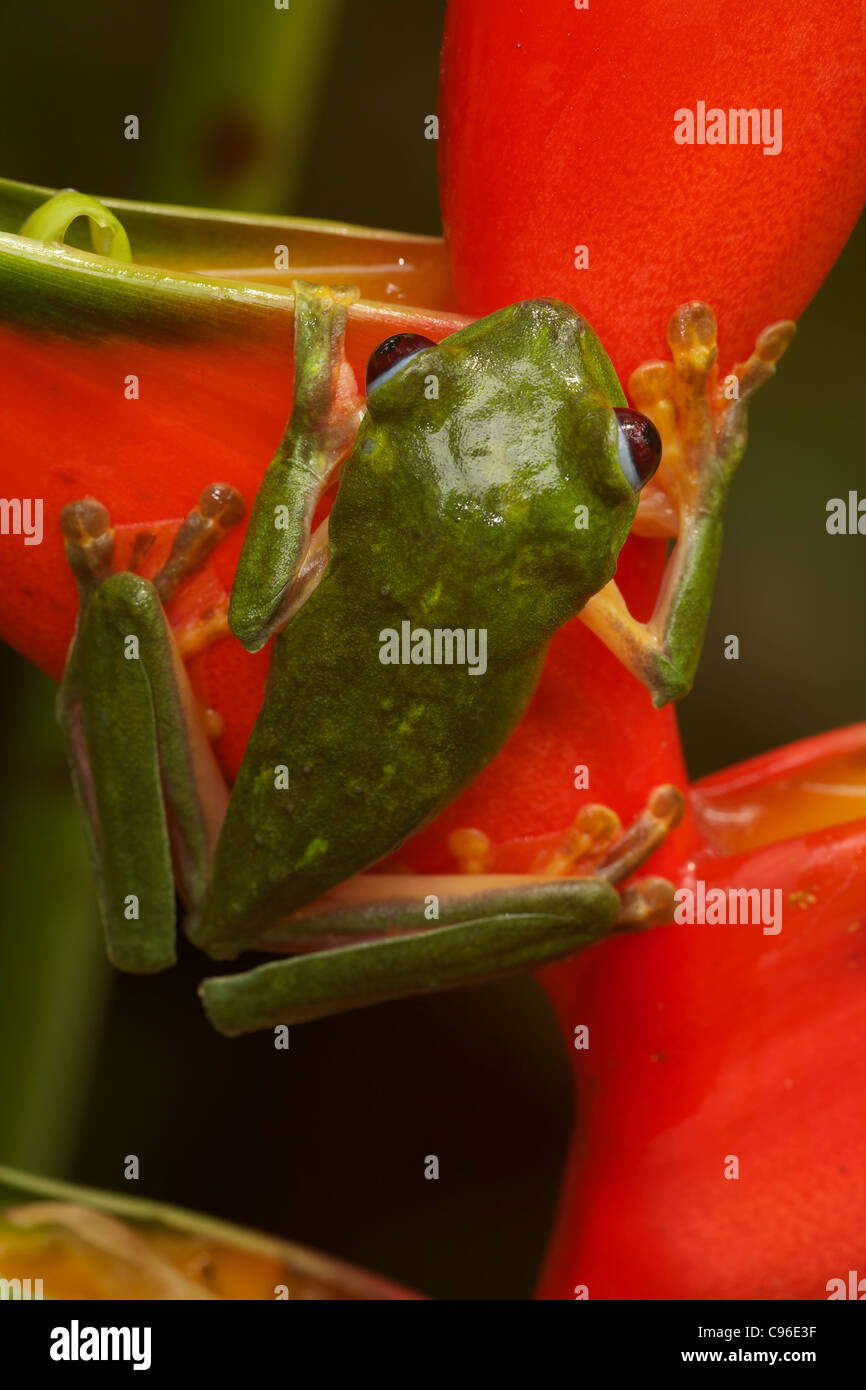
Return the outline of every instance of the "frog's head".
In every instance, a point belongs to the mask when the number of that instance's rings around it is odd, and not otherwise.
[[[367,415],[357,439],[358,468],[372,467],[381,486],[400,479],[409,539],[417,557],[418,533],[413,534],[411,516],[435,514],[449,571],[463,571],[483,607],[485,576],[501,588],[507,576],[512,621],[528,623],[534,636],[554,631],[611,578],[637,508],[638,492],[659,465],[662,444],[652,422],[630,410],[611,364],[590,324],[570,307],[557,301],[544,299],[519,302],[473,323],[436,344],[416,335],[398,335],[380,346],[369,362]]]

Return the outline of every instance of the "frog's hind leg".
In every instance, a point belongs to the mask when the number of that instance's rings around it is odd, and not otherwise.
[[[81,608],[58,699],[58,716],[65,735],[73,783],[83,814],[110,959],[120,968],[137,972],[156,971],[174,963],[175,876],[184,900],[194,908],[204,896],[212,850],[225,810],[228,793],[207,740],[162,604],[211,551],[226,529],[243,513],[234,489],[209,488],[182,525],[169,558],[153,583],[129,571],[110,574],[114,540],[107,509],[90,497],[65,507],[61,519],[68,561],[78,580]]]
[[[646,809],[622,835],[609,816],[596,815],[597,824],[616,827],[595,843],[595,868],[588,876],[540,875],[361,875],[280,924],[257,943],[261,947],[310,952],[261,966],[244,974],[205,980],[200,990],[207,1016],[218,1030],[231,1035],[284,1024],[292,1024],[375,1003],[511,975],[563,959],[617,928],[636,928],[671,919],[673,886],[659,877],[640,880],[619,896],[612,884],[632,872],[654,850],[682,813],[683,797],[673,786],[655,790]]]

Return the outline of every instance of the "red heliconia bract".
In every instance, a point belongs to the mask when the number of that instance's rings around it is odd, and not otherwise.
[[[746,359],[758,331],[774,321],[798,317],[828,272],[857,219],[866,195],[866,23],[861,0],[840,0],[831,7],[757,0],[745,7],[734,0],[606,0],[579,8],[565,0],[450,0],[444,36],[440,108],[441,199],[457,302],[462,311],[477,315],[522,298],[546,295],[562,298],[583,312],[598,332],[622,380],[645,358],[666,356],[664,333],[670,314],[685,299],[702,299],[717,312],[722,365]],[[778,153],[765,152],[765,143],[675,143],[676,114],[689,109],[697,120],[696,138],[705,132],[711,111],[767,111],[767,127],[781,137]]]
[[[862,729],[770,755],[754,769],[736,769],[693,789],[689,814],[648,866],[681,882],[780,888],[786,897],[785,930],[776,938],[754,927],[667,927],[605,943],[543,973],[573,1058],[579,1111],[562,1206],[540,1292],[547,1297],[661,1297],[821,1297],[825,1281],[852,1268],[866,1220],[861,1175],[865,1142],[862,984],[866,863],[863,822],[863,799],[841,797],[811,817],[785,779],[837,755],[866,761]],[[450,0],[440,101],[443,203],[459,311],[476,315],[523,296],[564,297],[592,321],[623,380],[640,360],[665,354],[664,330],[672,310],[687,299],[703,298],[717,310],[722,363],[746,357],[760,328],[801,311],[836,257],[864,199],[863,8],[852,0],[824,9],[771,2],[591,0],[585,10],[563,0]],[[267,313],[243,309],[243,332],[234,331],[226,297],[174,338],[156,332],[176,291],[153,281],[153,324],[128,333],[114,313],[126,293],[121,267],[77,316],[63,283],[82,274],[70,261],[47,287],[33,271],[33,291],[54,307],[49,328],[0,328],[0,390],[4,427],[4,492],[45,498],[45,544],[6,550],[0,633],[56,676],[74,623],[75,595],[56,521],[65,502],[95,492],[120,524],[120,564],[141,526],[155,533],[151,567],[202,486],[219,476],[252,496],[290,405],[291,358],[288,307],[274,295]],[[536,839],[564,830],[584,801],[606,801],[626,821],[660,782],[687,783],[673,709],[655,710],[643,688],[577,619],[556,635],[531,706],[506,747],[460,799],[398,852],[404,867],[452,871],[449,832],[466,826],[488,834],[498,870],[528,868]],[[221,761],[235,771],[261,694],[267,661],[224,639],[191,660],[196,695],[222,715]],[[782,111],[782,149],[674,143],[676,112],[714,108]],[[373,305],[360,308],[348,348],[359,380],[375,343],[400,327],[438,338],[455,327],[439,289],[399,325]],[[708,840],[706,804],[729,797],[736,822],[742,785],[755,803],[783,791],[763,838],[742,845]],[[630,538],[616,576],[637,618],[649,617],[665,563],[664,543]],[[170,612],[172,623],[226,595],[238,552],[234,536]],[[141,400],[127,401],[121,388],[128,372],[142,376]],[[590,1026],[589,1051],[571,1046],[577,1025]],[[589,788],[575,790],[576,766],[589,767]],[[731,1154],[742,1163],[738,1180],[724,1177]]]
[[[561,1207],[539,1293],[552,1298],[823,1298],[828,1280],[861,1263],[866,1223],[864,1085],[866,861],[864,798],[827,797],[816,812],[795,782],[796,769],[820,768],[845,745],[835,780],[864,765],[863,729],[806,742],[697,785],[686,821],[649,866],[683,884],[779,890],[785,927],[778,937],[754,925],[672,926],[607,942],[542,973],[574,1062],[577,1118]],[[676,0],[662,7],[619,0],[579,7],[556,0],[450,0],[445,32],[440,107],[442,201],[458,309],[477,315],[523,297],[555,296],[574,304],[597,329],[623,381],[641,360],[667,354],[663,335],[671,312],[686,299],[704,299],[717,311],[722,367],[746,358],[757,333],[776,319],[798,317],[834,262],[862,207],[866,190],[866,56],[862,5],[846,0],[829,10],[761,0],[747,7],[707,0]],[[588,795],[630,815],[654,782],[685,780],[674,714],[652,710],[648,697],[577,622],[558,634],[529,715],[495,763],[415,845],[432,847],[440,825],[476,823],[498,842],[537,832]],[[766,134],[782,134],[777,154],[758,144],[676,143],[675,128],[689,109],[703,134],[712,109],[767,111]],[[662,543],[630,539],[617,576],[639,618],[651,608],[664,558]],[[764,833],[738,855],[711,842],[699,813],[706,794],[729,797],[734,824],[764,823]],[[576,762],[590,766],[590,792],[573,792],[568,773]],[[573,1045],[577,1026],[589,1027],[589,1049]],[[788,799],[769,816],[761,798],[779,795]]]

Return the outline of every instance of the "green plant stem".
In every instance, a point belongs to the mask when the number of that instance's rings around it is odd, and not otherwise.
[[[266,212],[290,208],[306,151],[309,132],[343,0],[289,0],[287,8],[277,8],[273,0],[243,6],[236,0],[195,0],[178,11],[178,28],[171,38],[169,67],[153,136],[141,131],[147,187],[165,201]]]
[[[0,737],[5,793],[0,811],[0,882],[3,886],[0,925],[0,1025],[4,1044],[0,1052],[0,1158],[11,1164],[62,1172],[79,1124],[81,1094],[85,1088],[102,1015],[108,979],[89,866],[54,715],[55,688],[52,682],[4,649],[0,653],[0,669],[6,704]]]

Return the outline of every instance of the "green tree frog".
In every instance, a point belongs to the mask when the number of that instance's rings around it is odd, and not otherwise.
[[[153,972],[175,960],[175,880],[188,912],[186,934],[213,958],[226,960],[249,948],[295,953],[242,974],[204,981],[204,1007],[215,1026],[231,1034],[529,968],[567,956],[620,923],[664,919],[671,901],[657,879],[621,898],[612,885],[642,862],[676,818],[682,801],[673,789],[657,790],[642,818],[581,877],[494,881],[486,892],[431,896],[423,876],[386,900],[340,892],[452,801],[504,744],[532,695],[551,637],[578,613],[663,703],[690,689],[713,591],[727,487],[745,445],[745,402],[782,354],[793,327],[781,324],[763,334],[723,411],[712,402],[715,322],[703,304],[684,305],[671,323],[672,364],[650,364],[637,378],[637,393],[660,422],[678,466],[648,508],[649,529],[678,534],[655,612],[647,625],[631,618],[614,581],[617,558],[662,455],[662,438],[649,417],[629,408],[610,362],[587,321],[564,303],[541,299],[510,305],[436,344],[410,334],[386,341],[370,359],[365,407],[344,354],[345,323],[357,291],[295,283],[295,386],[292,416],[255,499],[231,596],[228,625],[251,652],[276,634],[267,693],[229,800],[162,610],[169,597],[243,513],[243,501],[228,484],[209,487],[180,529],[169,560],[152,583],[131,572],[111,573],[112,534],[106,510],[90,497],[66,508],[62,521],[81,608],[58,703],[76,790],[84,812],[110,957],[122,969]],[[328,521],[313,531],[315,507],[339,471],[339,486]]]

